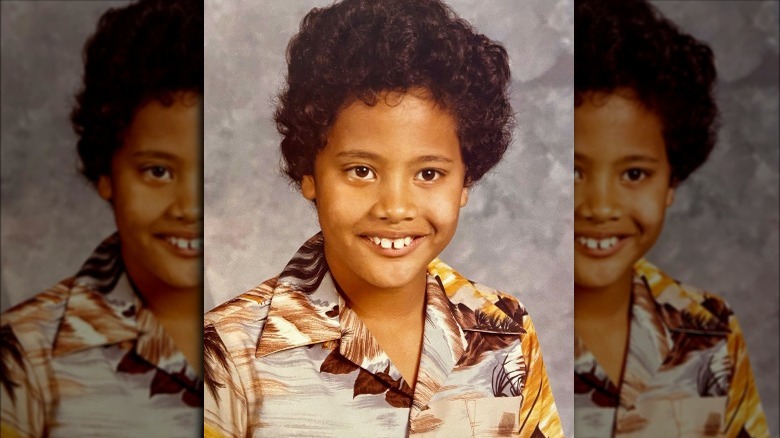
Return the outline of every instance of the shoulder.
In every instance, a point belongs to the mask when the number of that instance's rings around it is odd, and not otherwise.
[[[3,401],[10,400],[12,408],[3,409],[3,422],[18,414],[24,415],[25,409],[51,397],[51,385],[46,381],[52,376],[49,362],[62,321],[73,284],[73,278],[69,278],[2,313],[0,317],[0,381]]]
[[[491,328],[502,327],[515,331],[524,332],[521,328],[525,327],[530,324],[530,318],[526,308],[519,299],[512,295],[483,284],[468,279],[440,260],[436,259],[429,264],[428,269],[429,274],[439,279],[449,300],[462,312],[466,310],[474,315],[476,328],[494,326]]]
[[[215,347],[220,346],[228,351],[252,346],[256,347],[263,330],[275,287],[278,283],[278,277],[274,277],[246,292],[216,307],[204,315],[204,348],[208,350]]]
[[[16,345],[27,351],[46,349],[51,349],[62,321],[73,284],[74,278],[72,277],[61,281],[52,287],[21,303],[17,304],[0,315],[0,327],[2,327],[4,337],[13,336]]]
[[[677,314],[681,321],[697,327],[692,327],[700,330],[715,329],[727,329],[735,318],[732,308],[725,299],[716,294],[706,290],[683,282],[674,278],[646,260],[639,260],[635,266],[635,271],[646,283],[655,300],[664,312]]]

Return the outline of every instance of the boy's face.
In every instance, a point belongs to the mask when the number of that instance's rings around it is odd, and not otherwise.
[[[655,115],[647,110],[636,100],[616,94],[601,95],[587,97],[580,106],[575,108],[575,203],[574,246],[575,284],[578,289],[597,289],[609,287],[622,281],[630,283],[634,263],[652,247],[661,232],[666,208],[672,203],[674,190],[670,185],[671,169],[667,158],[661,123]]]
[[[125,135],[123,144],[113,155],[110,176],[102,176],[98,182],[98,191],[103,198],[111,202],[121,241],[123,260],[134,282],[147,294],[161,289],[198,287],[201,283],[202,233],[202,211],[200,195],[201,142],[200,123],[200,97],[194,93],[178,94],[172,105],[166,106],[154,100],[138,109]]]
[[[397,290],[409,287],[424,286],[426,267],[448,244],[456,230],[460,208],[466,204],[468,192],[464,185],[465,171],[453,118],[431,101],[410,92],[404,95],[391,93],[371,107],[358,100],[345,107],[339,114],[330,130],[326,145],[317,155],[314,174],[303,178],[302,193],[307,199],[316,201],[319,220],[324,236],[326,258],[333,276],[343,289],[364,291]]]

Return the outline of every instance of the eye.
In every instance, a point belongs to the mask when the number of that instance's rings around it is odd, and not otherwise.
[[[142,168],[142,174],[147,178],[156,181],[169,181],[173,179],[171,170],[168,167],[160,165],[153,165]]]
[[[419,172],[415,177],[415,179],[428,182],[435,181],[442,177],[443,173],[435,169],[424,169]]]
[[[625,180],[632,182],[637,182],[642,180],[648,177],[649,173],[642,169],[636,168],[632,168],[625,171],[622,176]]]
[[[574,181],[577,182],[582,180],[582,173],[580,169],[576,167],[574,169]]]
[[[366,166],[361,166],[352,167],[346,170],[348,177],[353,179],[366,181],[375,179],[376,176],[373,170]]]

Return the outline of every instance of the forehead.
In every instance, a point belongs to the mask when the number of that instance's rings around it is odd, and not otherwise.
[[[608,94],[592,95],[583,99],[581,105],[577,106],[574,113],[575,143],[575,158],[595,160],[618,159],[625,156],[644,155],[666,160],[666,150],[662,125],[658,117],[638,100],[630,95],[612,93]]]
[[[460,148],[455,121],[449,112],[424,95],[409,92],[404,94],[392,92],[381,95],[374,105],[368,105],[360,100],[351,101],[340,111],[329,133],[323,153],[327,154],[346,150],[368,150],[389,159],[415,155],[435,154],[456,155],[460,161]]]
[[[170,102],[162,102],[158,100],[151,100],[138,108],[124,136],[124,141],[121,148],[124,152],[155,151],[177,156],[195,156],[201,133],[201,98],[197,95],[179,94]]]

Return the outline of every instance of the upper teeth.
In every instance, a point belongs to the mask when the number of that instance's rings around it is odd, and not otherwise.
[[[169,236],[166,240],[173,245],[181,249],[200,249],[202,246],[203,240],[202,238],[190,239],[180,238]]]
[[[375,244],[385,249],[389,249],[391,248],[396,249],[400,249],[411,244],[413,238],[411,237],[398,238],[396,239],[382,238],[375,236],[369,239]]]
[[[617,244],[618,238],[614,236],[609,238],[599,239],[584,237],[578,237],[578,242],[589,249],[608,249],[612,247]]]

